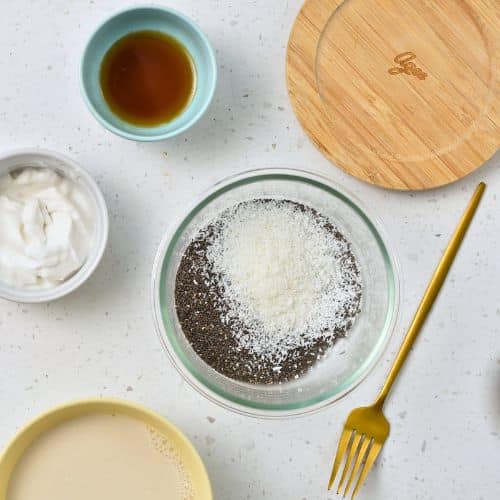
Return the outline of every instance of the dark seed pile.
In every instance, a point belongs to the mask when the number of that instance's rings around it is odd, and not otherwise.
[[[207,255],[207,250],[218,228],[216,221],[200,231],[188,246],[182,258],[176,275],[175,302],[178,318],[183,331],[196,353],[209,365],[222,374],[233,379],[250,383],[267,384],[280,383],[297,378],[304,373],[316,362],[323,357],[338,338],[344,337],[352,325],[352,321],[347,321],[347,327],[318,338],[306,346],[289,350],[285,359],[280,361],[278,370],[275,363],[245,349],[238,345],[234,332],[246,331],[245,325],[224,321],[227,311],[224,305],[223,290],[220,289],[220,281],[211,270]],[[350,267],[355,276],[359,277],[360,273],[354,256],[350,251],[344,256],[342,265]],[[344,237],[332,224],[328,223],[323,226],[330,231],[336,239],[345,241]],[[319,219],[323,217],[309,207],[285,200],[286,203],[294,203],[301,210],[311,211]],[[360,310],[362,293],[360,284],[356,294],[356,311]],[[345,318],[349,317],[346,305]],[[268,200],[257,200],[264,203]]]

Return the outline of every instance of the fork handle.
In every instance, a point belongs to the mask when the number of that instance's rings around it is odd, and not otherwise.
[[[441,288],[474,215],[484,192],[486,184],[482,181],[477,187],[465,211],[462,216],[448,245],[444,252],[427,288],[410,326],[392,367],[381,391],[374,405],[382,409],[382,407],[389,392],[401,368],[407,357],[414,342],[417,337],[434,302]]]

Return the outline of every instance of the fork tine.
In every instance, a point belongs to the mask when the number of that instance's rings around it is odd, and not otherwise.
[[[371,441],[371,437],[365,435],[361,444],[360,450],[357,456],[355,463],[353,467],[343,495],[345,497],[348,493],[352,483],[355,477],[357,477],[361,464],[366,455],[369,445]]]
[[[337,490],[338,495],[340,491],[348,471],[349,471],[351,465],[355,455],[357,454],[358,448],[362,435],[356,433],[353,439],[349,450],[349,454],[346,461]]]
[[[382,444],[375,441],[373,441],[372,445],[369,451],[368,456],[361,472],[354,490],[352,494],[351,500],[353,500],[358,491],[372,467],[382,447]]]
[[[340,465],[352,436],[353,430],[344,428],[341,437],[338,447],[331,474],[328,485],[328,490],[330,490],[333,484]]]

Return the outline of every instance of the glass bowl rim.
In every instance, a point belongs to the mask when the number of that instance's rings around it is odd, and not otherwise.
[[[202,192],[184,212],[171,223],[160,243],[153,263],[151,286],[151,299],[155,329],[160,341],[172,364],[186,382],[200,394],[217,405],[243,415],[262,418],[283,418],[309,415],[338,401],[355,389],[370,374],[381,358],[386,349],[399,318],[400,290],[400,266],[383,226],[378,217],[371,214],[357,197],[323,174],[313,171],[294,168],[274,167],[265,167],[241,172],[223,178]],[[199,374],[186,362],[182,350],[177,344],[175,336],[165,323],[160,303],[163,269],[170,259],[174,245],[196,214],[221,195],[243,185],[255,183],[262,180],[287,180],[303,182],[318,188],[337,198],[358,214],[371,232],[384,259],[388,284],[390,317],[386,321],[370,354],[356,370],[344,381],[333,389],[325,391],[319,396],[295,403],[276,404],[251,401],[229,394]]]

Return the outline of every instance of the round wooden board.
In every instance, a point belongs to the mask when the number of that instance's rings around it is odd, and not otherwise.
[[[496,152],[500,144],[500,29],[499,4],[492,0],[306,0],[292,28],[287,51],[287,84],[293,108],[300,122],[317,147],[334,163],[350,174],[368,182],[388,188],[404,190],[433,188],[461,178],[479,167]]]

